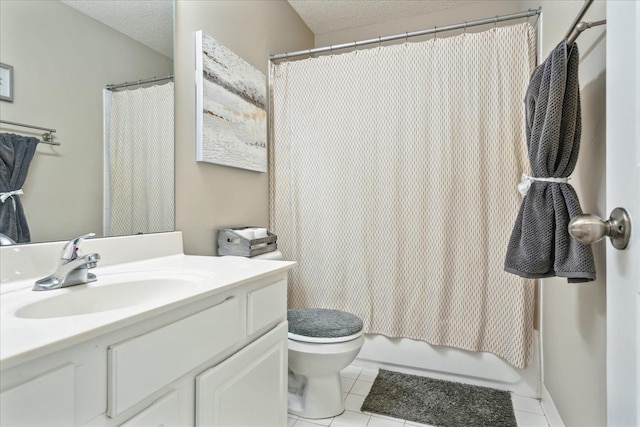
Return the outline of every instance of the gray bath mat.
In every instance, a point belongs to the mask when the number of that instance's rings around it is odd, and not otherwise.
[[[437,426],[489,426],[493,427],[504,426],[517,426],[509,392],[483,387],[473,386],[454,382],[439,380],[380,369],[371,389],[362,406],[362,411],[376,413],[410,421]]]

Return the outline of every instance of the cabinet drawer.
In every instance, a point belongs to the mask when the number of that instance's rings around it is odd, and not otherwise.
[[[247,334],[251,335],[270,325],[274,325],[280,321],[286,319],[287,301],[287,284],[286,280],[282,280],[265,287],[248,293],[247,300]]]
[[[107,414],[113,418],[140,401],[203,363],[228,349],[243,338],[241,300],[233,297],[216,306],[141,336],[110,346],[108,350],[108,405]]]

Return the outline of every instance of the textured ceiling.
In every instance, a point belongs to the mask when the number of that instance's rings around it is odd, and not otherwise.
[[[385,22],[417,15],[423,15],[441,10],[459,7],[472,3],[476,3],[480,0],[287,0],[309,28],[316,35],[340,30]]]
[[[446,9],[454,8],[484,0],[287,0],[314,34],[319,34],[400,19],[412,16],[426,14]],[[173,59],[173,0],[60,0],[64,3],[161,53]]]
[[[173,59],[173,0],[61,0],[62,2],[136,40],[168,57]]]

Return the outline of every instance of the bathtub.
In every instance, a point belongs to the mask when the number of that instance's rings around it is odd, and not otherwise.
[[[366,334],[363,347],[353,365],[368,368],[381,368],[440,379],[505,390],[527,397],[540,398],[540,348],[538,331],[534,331],[530,360],[525,369],[517,369],[499,357],[489,353],[468,351],[449,347],[436,346],[420,341],[404,338],[391,338],[374,334]]]

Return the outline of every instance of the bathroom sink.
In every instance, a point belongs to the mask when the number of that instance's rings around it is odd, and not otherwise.
[[[41,319],[91,314],[165,301],[187,295],[202,285],[202,278],[185,275],[165,276],[155,276],[149,277],[139,273],[139,277],[128,275],[121,279],[108,277],[102,281],[99,275],[98,281],[90,284],[79,285],[46,292],[55,292],[59,294],[31,303],[20,308],[16,311],[15,316],[20,318]]]

